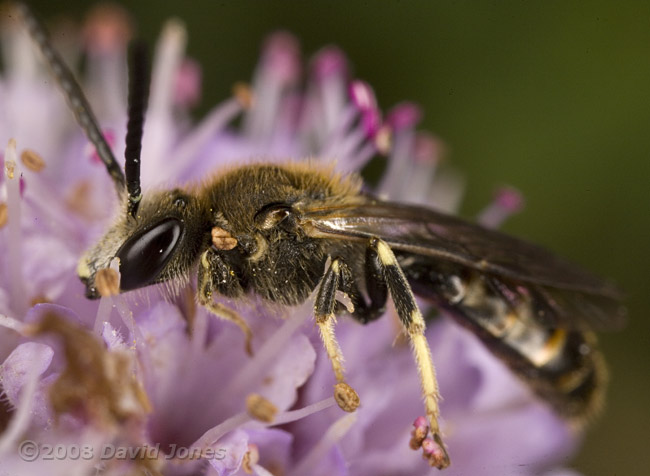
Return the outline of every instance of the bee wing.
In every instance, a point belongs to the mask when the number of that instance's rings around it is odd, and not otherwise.
[[[416,206],[369,200],[368,202],[351,205],[331,205],[301,209],[301,223],[310,236],[362,241],[372,236],[378,237],[387,242],[393,250],[456,263],[475,270],[525,284],[543,298],[564,326],[578,326],[584,324],[597,329],[611,329],[620,327],[625,322],[625,308],[620,304],[621,294],[614,286],[586,272],[540,247],[508,235],[426,208]]]

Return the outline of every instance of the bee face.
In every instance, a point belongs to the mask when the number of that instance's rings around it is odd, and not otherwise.
[[[210,236],[210,229],[203,226],[208,221],[203,219],[203,211],[195,197],[179,189],[169,191],[148,193],[143,199],[135,218],[121,213],[119,219],[94,246],[81,258],[77,270],[79,276],[86,287],[86,296],[92,300],[100,297],[95,282],[95,277],[98,270],[108,267],[114,258],[118,258],[121,279],[119,291],[129,291],[160,282],[186,278],[190,269],[195,262],[202,248],[209,246]]]

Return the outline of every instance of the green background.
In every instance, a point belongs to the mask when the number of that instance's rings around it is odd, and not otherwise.
[[[405,98],[418,102],[426,112],[422,127],[438,134],[449,145],[451,162],[465,174],[468,186],[462,214],[471,217],[490,199],[495,187],[510,183],[524,192],[528,204],[524,212],[507,223],[505,230],[542,244],[621,285],[628,297],[630,319],[625,331],[601,335],[612,376],[607,412],[592,428],[573,466],[587,475],[648,475],[650,459],[650,418],[648,384],[650,369],[650,300],[649,280],[650,194],[650,4],[646,2],[508,1],[488,2],[380,1],[312,2],[212,1],[172,2],[158,1],[125,2],[142,34],[153,42],[164,20],[175,15],[185,21],[189,32],[189,54],[199,60],[204,70],[204,92],[199,115],[227,96],[234,81],[250,78],[264,36],[280,27],[297,34],[307,55],[326,44],[338,44],[353,61],[355,74],[373,84],[384,109]],[[69,0],[64,2],[37,1],[31,2],[45,19],[64,14],[81,20],[90,2]]]

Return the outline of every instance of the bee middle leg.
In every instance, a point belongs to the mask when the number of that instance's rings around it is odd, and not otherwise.
[[[241,328],[245,336],[245,347],[246,351],[249,355],[253,355],[252,346],[252,333],[248,325],[242,317],[236,312],[224,305],[213,300],[213,292],[218,289],[220,294],[233,297],[241,293],[241,287],[236,277],[230,268],[212,248],[210,248],[202,254],[199,265],[198,282],[198,302],[216,316],[224,320],[232,322]]]

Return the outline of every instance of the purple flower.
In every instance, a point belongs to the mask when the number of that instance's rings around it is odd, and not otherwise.
[[[108,175],[45,74],[26,34],[18,24],[3,24],[4,73],[0,80],[0,141],[6,144],[0,188],[0,382],[8,414],[0,419],[8,422],[0,438],[0,472],[11,474],[124,474],[138,470],[159,474],[294,474],[424,474],[429,464],[409,447],[413,423],[423,411],[416,368],[391,309],[385,317],[362,328],[350,319],[341,319],[336,331],[347,362],[348,380],[360,395],[362,406],[354,413],[342,413],[330,393],[334,382],[330,364],[311,323],[312,303],[281,310],[252,296],[247,302],[226,302],[247,320],[253,332],[254,358],[245,354],[243,333],[234,325],[217,321],[195,304],[191,285],[170,296],[164,286],[102,298],[99,303],[86,300],[76,273],[77,260],[106,228],[117,205]],[[236,85],[233,96],[219,104],[197,125],[191,123],[189,109],[200,97],[200,67],[184,56],[186,33],[180,22],[168,23],[156,48],[152,89],[143,145],[142,174],[144,187],[198,181],[215,169],[256,161],[314,160],[332,164],[339,173],[359,172],[376,154],[388,158],[388,171],[374,192],[394,200],[455,210],[462,194],[462,180],[450,169],[436,170],[444,149],[439,139],[415,129],[422,113],[416,105],[404,102],[383,115],[369,85],[349,78],[344,54],[332,46],[319,51],[303,76],[298,41],[286,32],[275,33],[267,40],[250,86]],[[427,329],[443,397],[441,425],[453,462],[449,474],[550,474],[573,450],[577,437],[471,335],[443,317]],[[84,30],[87,65],[85,88],[117,157],[125,134],[124,48],[129,32],[127,17],[117,9],[92,15]],[[487,226],[495,226],[522,206],[518,194],[506,189],[478,217]],[[76,42],[58,46],[73,63],[79,54]]]

